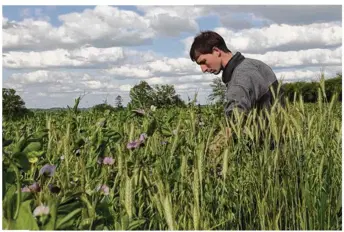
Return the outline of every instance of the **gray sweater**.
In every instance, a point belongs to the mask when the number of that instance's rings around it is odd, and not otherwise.
[[[225,112],[227,116],[231,115],[233,109],[237,107],[239,111],[247,112],[255,107],[259,110],[270,107],[273,100],[273,96],[270,89],[271,85],[276,93],[278,84],[276,76],[269,66],[261,61],[244,57],[238,52],[228,63],[223,71],[222,78],[227,87],[226,98],[227,96],[227,103],[225,107]]]

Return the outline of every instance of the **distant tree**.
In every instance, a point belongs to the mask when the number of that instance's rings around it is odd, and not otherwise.
[[[213,79],[212,84],[210,84],[210,85],[212,89],[212,93],[208,96],[208,98],[210,101],[214,101],[217,104],[224,104],[226,100],[226,87],[224,83],[222,81],[220,77],[216,77],[218,78]]]
[[[294,100],[295,93],[297,97],[296,100],[298,100],[298,97],[301,96],[305,102],[316,102],[318,98],[318,88],[320,88],[320,86],[319,82],[318,82],[312,81],[314,82],[296,82],[283,84],[283,87],[285,95],[290,101]],[[338,98],[337,99],[338,101],[342,101],[342,78],[341,73],[338,73],[336,77],[334,78],[326,79],[325,82],[325,88],[326,98],[329,102],[334,95],[334,94],[338,94]]]
[[[154,105],[160,108],[162,107],[179,106],[183,106],[184,104],[183,100],[181,100],[180,96],[177,94],[173,85],[169,85],[167,84],[165,85],[155,85],[155,92]]]
[[[134,86],[130,91],[130,95],[131,101],[127,104],[131,108],[148,108],[152,105],[161,108],[161,107],[180,106],[185,106],[185,104],[178,94],[177,95],[173,85],[155,85],[152,88],[146,81],[141,81],[140,84]]]
[[[2,90],[3,104],[3,117],[6,119],[17,119],[22,117],[26,115],[33,113],[25,107],[25,103],[22,98],[18,95],[17,95],[15,90],[10,88],[3,88]]]
[[[123,108],[123,103],[122,105],[123,100],[121,96],[119,95],[118,95],[115,100],[115,108],[119,109]]]
[[[92,110],[96,111],[105,112],[103,111],[108,110],[112,111],[116,109],[112,106],[106,103],[101,103],[103,104],[98,104],[92,107]]]
[[[135,85],[132,89],[131,87],[130,94],[131,101],[130,103],[131,107],[136,108],[147,108],[154,104],[154,99],[155,95],[154,90],[146,81],[142,81],[137,85]]]
[[[341,101],[342,99],[342,73],[337,73],[336,77],[335,78],[327,79],[325,82],[325,93],[326,91],[327,100],[330,101],[334,95],[334,94],[338,94],[338,100]]]

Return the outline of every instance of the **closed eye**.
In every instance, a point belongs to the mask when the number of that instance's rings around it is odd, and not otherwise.
[[[202,65],[206,63],[206,60],[202,60],[197,64]]]

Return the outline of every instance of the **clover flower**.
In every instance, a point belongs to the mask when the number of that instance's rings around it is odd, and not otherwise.
[[[156,111],[156,106],[152,105],[151,105],[150,109],[152,110],[150,111],[154,111],[152,112]]]
[[[114,163],[114,159],[110,157],[105,157],[103,160],[103,164],[108,165],[113,165]]]
[[[48,206],[41,204],[40,206],[36,207],[34,211],[33,210],[33,214],[35,217],[44,215],[48,215],[50,210]]]
[[[97,191],[101,191],[101,193],[103,193],[105,195],[109,195],[110,190],[108,186],[104,184],[102,186],[98,186]]]

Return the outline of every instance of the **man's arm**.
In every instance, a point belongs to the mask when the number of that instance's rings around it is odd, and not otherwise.
[[[252,83],[248,82],[250,83],[245,83],[245,86],[240,84],[238,84],[232,85],[228,87],[226,95],[227,95],[227,103],[225,106],[225,113],[228,117],[232,116],[233,112],[234,109],[237,108],[240,114],[242,112],[247,112],[252,109],[255,103],[255,98],[254,94],[253,89],[250,85]]]

